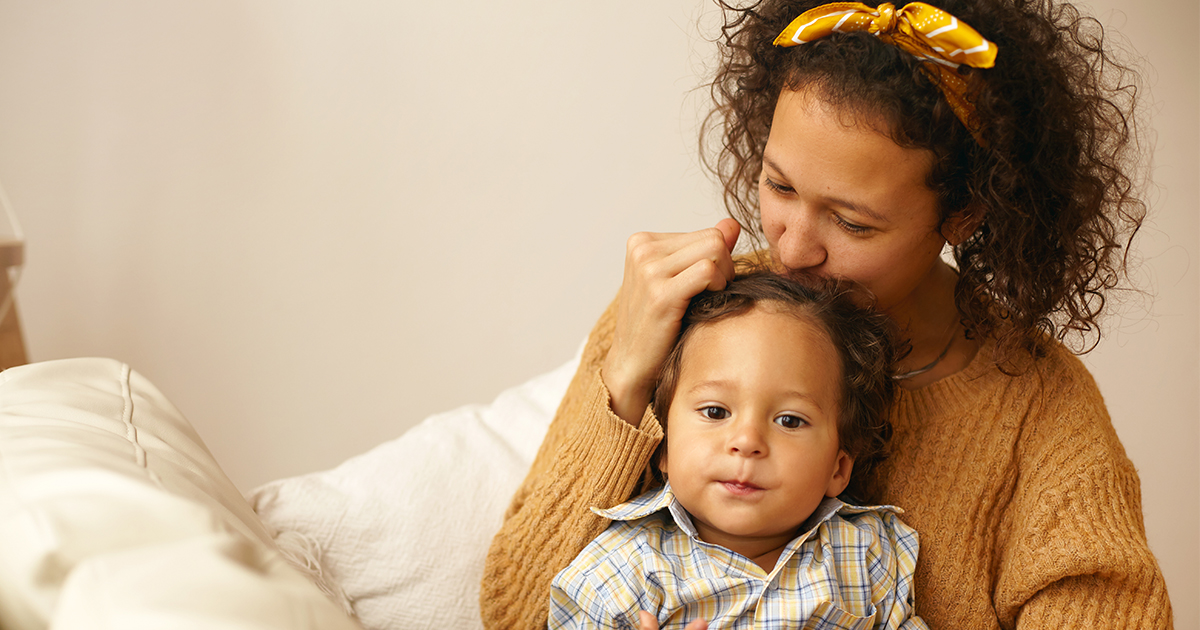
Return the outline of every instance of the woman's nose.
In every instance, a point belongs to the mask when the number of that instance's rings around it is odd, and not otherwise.
[[[745,418],[730,424],[730,433],[728,437],[728,449],[729,453],[747,457],[761,457],[767,454],[768,448],[760,427],[751,419]]]
[[[784,228],[776,243],[776,255],[780,263],[790,270],[796,271],[811,270],[820,266],[826,261],[827,252],[813,218],[808,217],[806,212],[797,212],[782,224]]]

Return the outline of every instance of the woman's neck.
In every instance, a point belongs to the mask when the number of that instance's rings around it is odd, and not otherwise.
[[[898,362],[897,374],[908,373],[912,375],[898,380],[904,389],[918,389],[965,369],[977,353],[979,341],[967,339],[954,298],[957,273],[943,262],[938,261],[928,276],[904,303],[888,311],[912,350]]]

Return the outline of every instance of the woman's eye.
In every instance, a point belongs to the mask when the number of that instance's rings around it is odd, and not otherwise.
[[[782,415],[775,418],[775,422],[781,426],[791,429],[799,428],[807,424],[806,421],[798,416],[792,415]]]
[[[867,233],[872,228],[865,226],[863,226],[851,223],[838,215],[834,215],[834,218],[837,224],[848,232],[858,235]]]
[[[701,414],[706,418],[712,420],[722,420],[729,417],[729,411],[723,408],[715,406],[709,406],[701,409]]]
[[[779,193],[785,194],[793,192],[794,188],[780,184],[764,176],[763,180],[766,186],[772,190]]]

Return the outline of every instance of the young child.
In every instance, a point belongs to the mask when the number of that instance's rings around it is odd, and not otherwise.
[[[895,394],[891,370],[895,352],[884,317],[855,306],[845,292],[818,291],[774,274],[758,272],[735,279],[723,291],[702,293],[692,300],[676,343],[663,368],[654,399],[654,414],[665,423],[666,438],[656,463],[665,484],[620,506],[595,512],[614,522],[552,581],[549,628],[638,628],[639,610],[651,612],[665,628],[680,628],[698,618],[723,628],[827,627],[832,628],[926,628],[913,609],[912,584],[918,548],[917,533],[897,518],[898,509],[886,506],[859,507],[838,499],[850,486],[854,467],[864,474],[882,454],[891,430],[885,416]]]

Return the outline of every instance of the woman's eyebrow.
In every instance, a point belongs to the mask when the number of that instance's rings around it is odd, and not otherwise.
[[[852,201],[841,197],[827,195],[826,198],[835,204],[846,208],[857,213],[868,217],[878,222],[890,224],[892,222],[880,213],[861,203]],[[783,170],[768,157],[764,156],[763,160],[764,168],[768,168],[774,172],[782,174]]]

